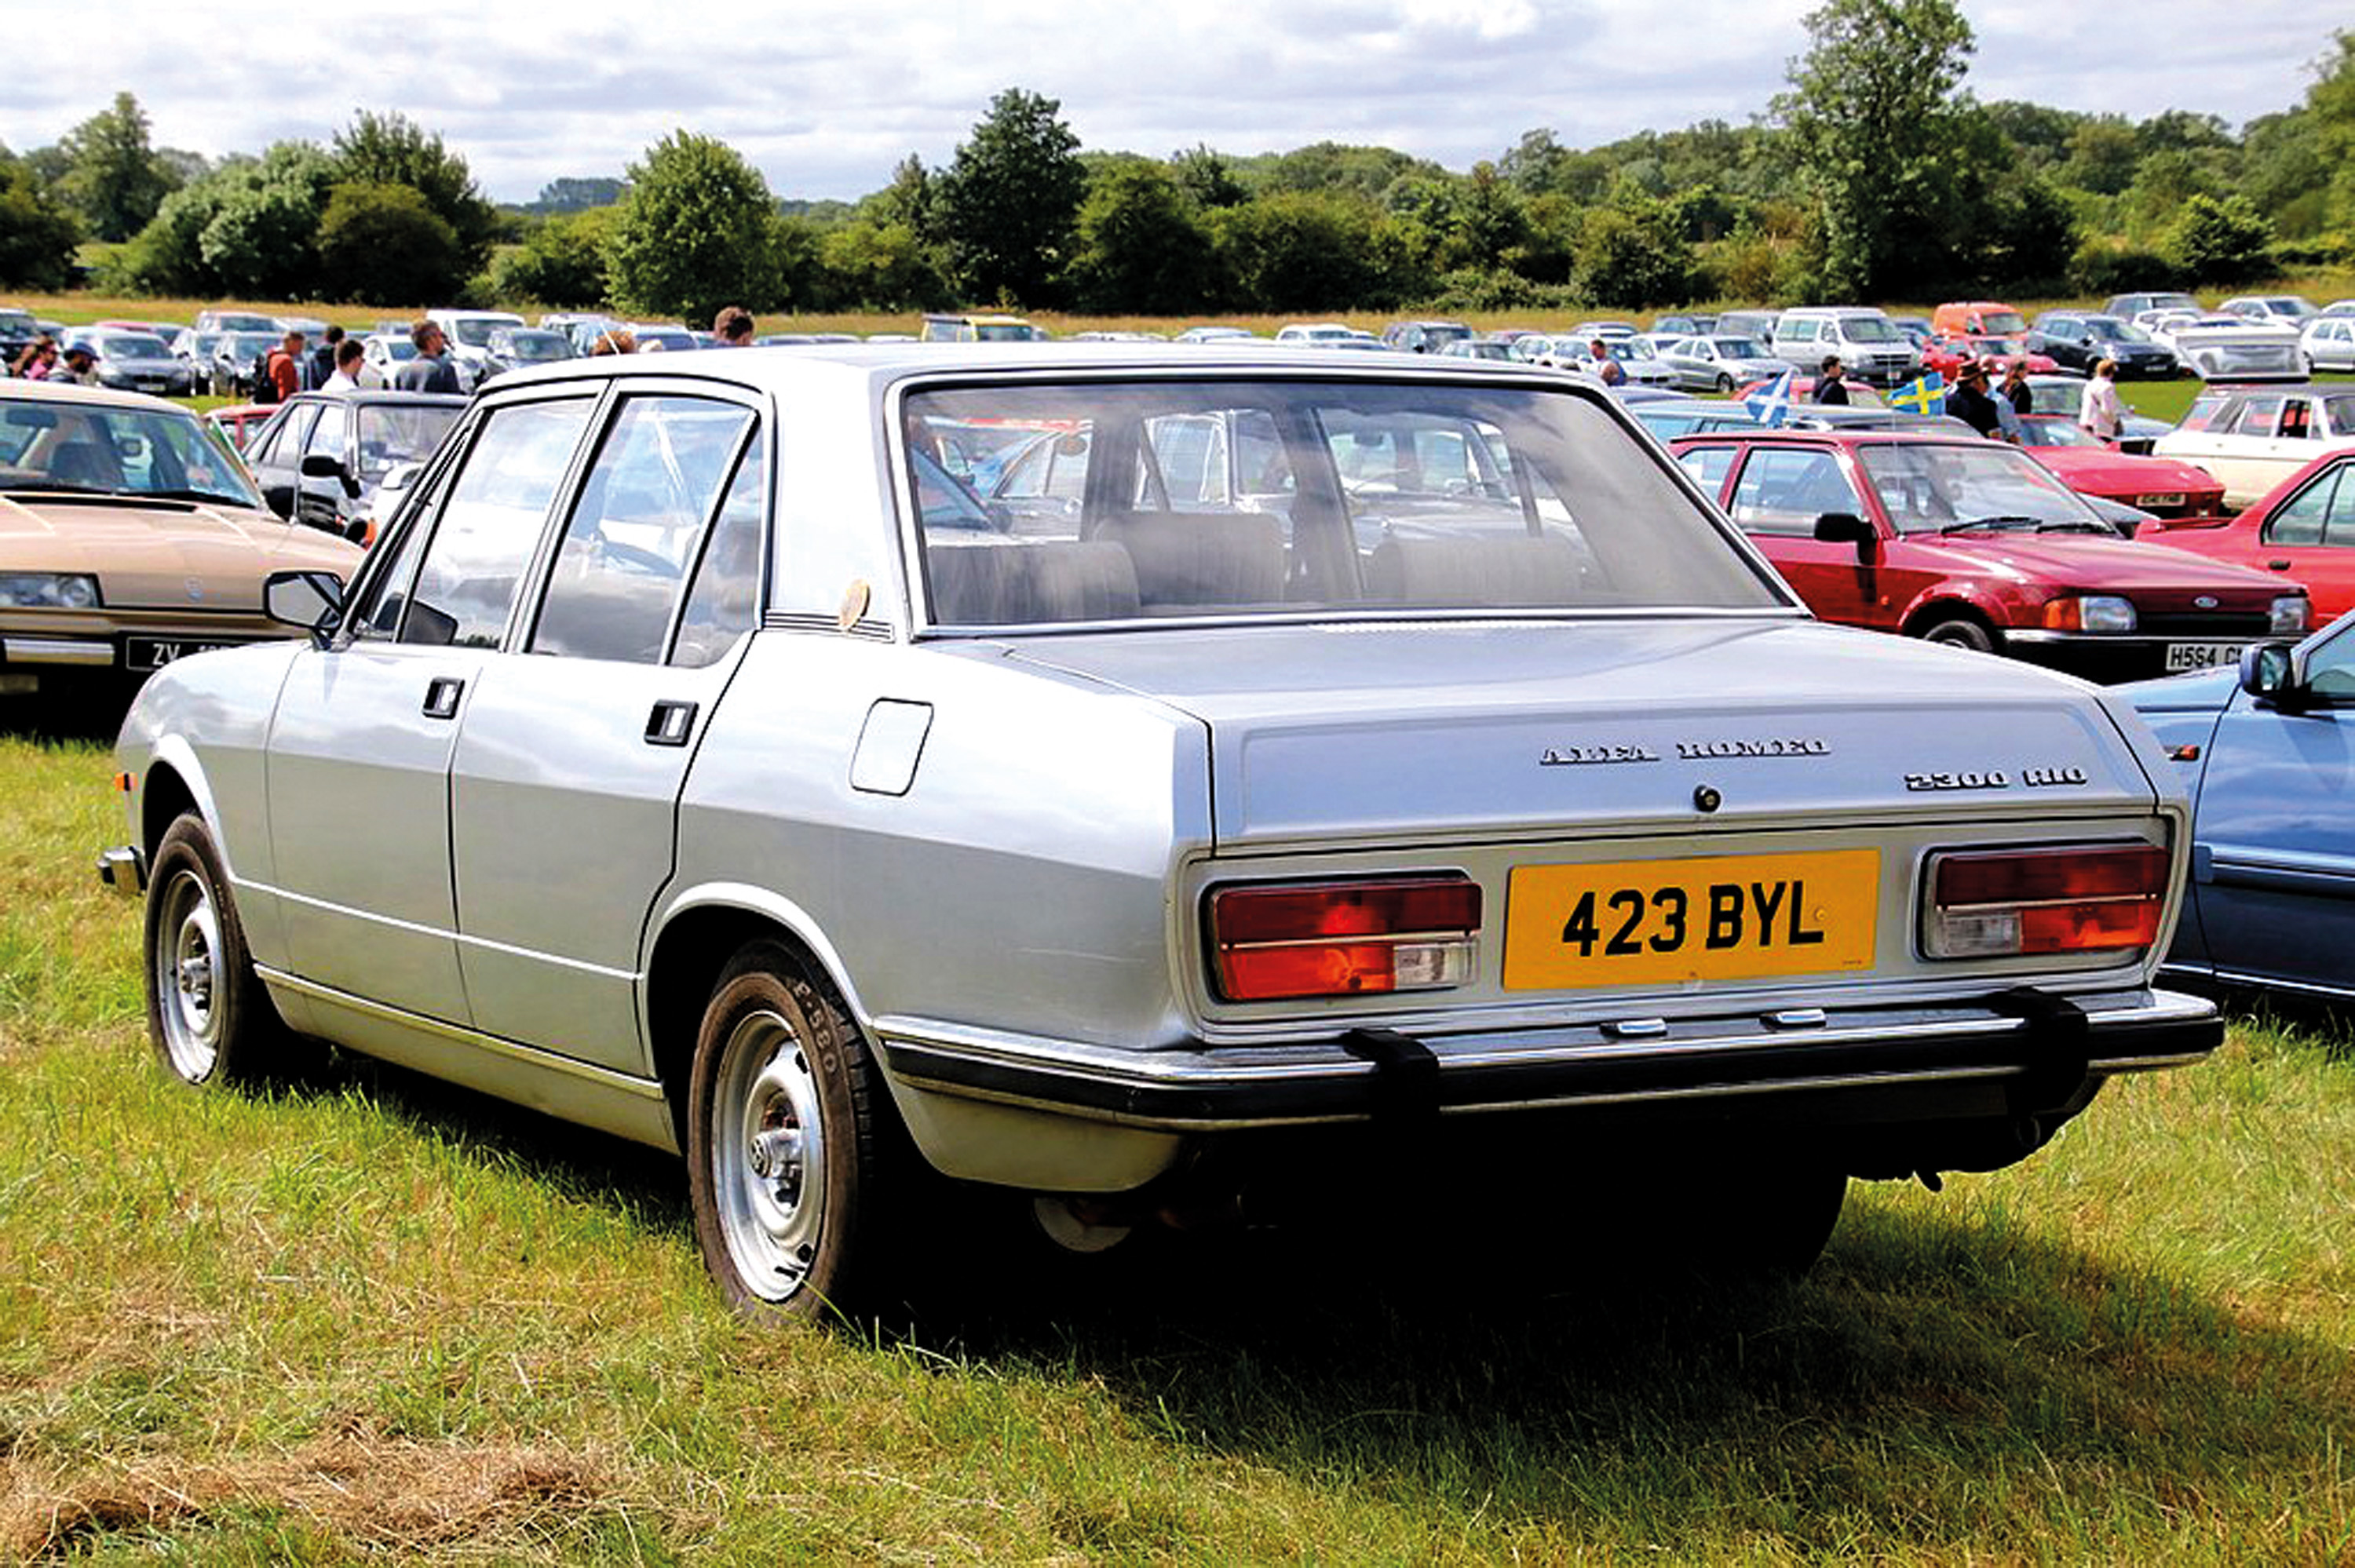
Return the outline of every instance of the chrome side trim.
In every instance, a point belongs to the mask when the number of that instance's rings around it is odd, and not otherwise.
[[[600,1067],[538,1048],[374,1001],[353,993],[311,981],[285,971],[257,964],[255,972],[268,985],[477,1048],[497,1055],[658,1103],[666,1099],[660,1083]]]
[[[288,891],[266,883],[232,877],[233,885],[240,891],[251,891],[273,896],[290,904],[331,913],[341,916],[415,934],[451,940],[460,946],[519,957],[585,974],[635,984],[643,979],[640,970],[616,969],[445,929],[439,927],[398,919],[378,913]]]
[[[45,664],[109,668],[116,662],[116,653],[112,643],[59,639],[9,637],[0,640],[0,658],[9,663]]]

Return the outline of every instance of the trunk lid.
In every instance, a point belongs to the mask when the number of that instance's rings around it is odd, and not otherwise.
[[[2089,688],[2019,663],[1806,621],[1380,624],[1235,628],[1024,641],[1012,656],[1155,697],[1197,717],[1210,732],[1213,831],[1220,852],[1316,844],[1550,837],[1587,828],[1641,833],[1947,818],[1966,808],[2009,815],[2150,809],[2156,789],[2115,722]]]

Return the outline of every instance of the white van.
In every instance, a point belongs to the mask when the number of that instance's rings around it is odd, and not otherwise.
[[[1838,355],[1849,376],[1878,386],[1896,387],[1921,375],[1922,359],[1903,332],[1880,309],[1858,307],[1803,307],[1784,311],[1770,339],[1774,355],[1800,366],[1803,374],[1814,374],[1824,356]]]

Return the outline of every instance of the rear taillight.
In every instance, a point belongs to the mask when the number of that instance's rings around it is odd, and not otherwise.
[[[2149,948],[2158,938],[2170,871],[2169,853],[2153,845],[2056,846],[1940,854],[1932,858],[1924,939],[1928,957],[1947,959],[2127,950]]]
[[[1209,936],[1219,995],[1224,1001],[1240,1001],[1437,989],[1463,984],[1472,977],[1481,912],[1480,888],[1467,878],[1455,876],[1344,882],[1232,885],[1211,891],[1208,903]]]

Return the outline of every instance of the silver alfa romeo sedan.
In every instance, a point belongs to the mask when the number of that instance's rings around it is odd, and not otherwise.
[[[1600,387],[1545,370],[1439,358],[1126,344],[807,347],[577,361],[506,376],[474,401],[354,579],[279,573],[270,611],[311,635],[175,662],[144,689],[118,742],[130,841],[101,856],[106,881],[144,897],[150,1032],[171,1072],[202,1086],[264,1075],[299,1036],[331,1042],[684,1155],[698,1241],[721,1289],[750,1312],[814,1316],[875,1300],[944,1202],[983,1200],[1072,1250],[1105,1247],[1160,1216],[1328,1213],[1299,1200],[1472,1215],[1521,1199],[1563,1239],[1645,1193],[1679,1192],[1673,1235],[1693,1262],[1789,1270],[1822,1248],[1849,1181],[1998,1169],[2036,1151],[2115,1075],[2198,1061],[2222,1040],[2212,1006],[2152,986],[2176,920],[2188,842],[2185,801],[2147,729],[2122,699],[2019,664],[1822,624]],[[1466,1235],[1443,1225],[1404,1244],[1426,1260]]]

